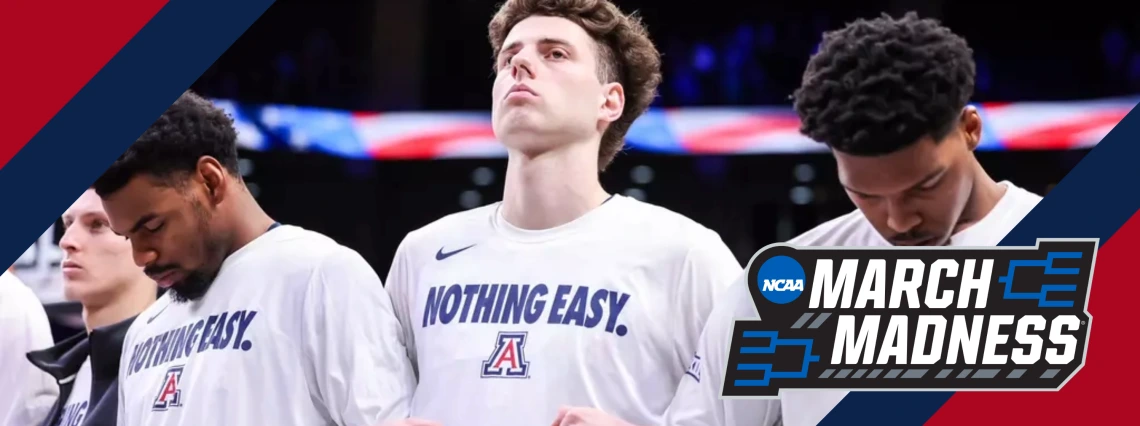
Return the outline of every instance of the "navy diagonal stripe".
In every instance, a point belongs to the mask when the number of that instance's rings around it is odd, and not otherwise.
[[[1101,246],[1132,216],[1140,209],[1140,197],[1130,192],[1132,184],[1140,183],[1140,166],[1135,165],[1140,153],[1140,115],[1133,109],[1001,242],[1000,246],[1034,246],[1038,238],[1101,238]],[[831,426],[861,424],[911,426],[922,425],[952,396],[954,392],[850,392],[818,425]],[[1024,167],[1035,167],[1031,163]]]
[[[171,0],[48,122],[0,172],[0,187],[4,188],[5,208],[0,209],[0,218],[7,224],[0,248],[0,264],[9,265],[35,241],[58,217],[125,149],[248,28],[273,4],[273,0]]]

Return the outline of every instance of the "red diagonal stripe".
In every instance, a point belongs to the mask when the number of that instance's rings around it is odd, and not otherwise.
[[[797,117],[776,117],[752,116],[741,120],[690,133],[684,136],[684,145],[691,154],[732,152],[740,150],[751,142],[750,139],[767,132],[784,131],[796,131],[801,123]]]
[[[6,164],[119,50],[166,4],[167,0],[122,0],[110,2],[90,1],[14,1],[0,1],[0,40],[4,40],[4,48],[0,52],[0,92],[4,95],[0,107],[4,128],[0,133],[0,167]]]
[[[469,125],[449,125],[441,129],[427,129],[423,132],[404,137],[397,138],[392,142],[388,142],[370,149],[370,156],[377,159],[431,159],[440,154],[443,146],[458,139],[469,138],[493,138],[494,134],[491,126],[482,124],[471,124]]]
[[[1089,313],[1093,318],[1084,366],[1059,392],[1026,392],[1008,393],[986,392],[958,392],[927,422],[926,426],[979,425],[1095,425],[1128,424],[1135,421],[1133,385],[1140,380],[1140,371],[1131,365],[1136,354],[1135,302],[1140,299],[1140,287],[1134,283],[1133,261],[1140,252],[1140,214],[1136,214],[1120,228],[1097,254],[1089,303]]]
[[[1016,133],[1004,138],[1004,147],[1010,150],[1033,149],[1071,149],[1072,145],[1076,142],[1075,138],[1084,132],[1105,126],[1118,124],[1127,114],[1129,110],[1120,110],[1081,115],[1080,117],[1049,125],[1026,132]]]

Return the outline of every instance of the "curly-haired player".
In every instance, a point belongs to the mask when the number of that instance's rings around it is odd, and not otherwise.
[[[187,91],[174,102],[93,185],[105,208],[111,230],[130,239],[135,262],[167,292],[133,322],[123,343],[118,383],[120,390],[118,424],[123,426],[216,425],[310,425],[367,426],[406,417],[415,377],[400,340],[398,322],[378,276],[358,253],[316,232],[277,223],[260,208],[239,174],[235,130],[230,117],[207,100]]]
[[[496,59],[492,104],[494,132],[509,152],[502,202],[445,217],[409,234],[398,249],[386,282],[420,376],[412,415],[448,426],[463,425],[530,426],[551,424],[562,405],[596,407],[640,424],[660,424],[716,296],[742,271],[738,261],[716,233],[676,213],[626,197],[606,193],[597,175],[614,159],[632,122],[649,107],[660,78],[660,56],[637,17],[624,14],[608,0],[509,0],[499,10],[489,25],[489,37]]]
[[[821,225],[787,242],[794,245],[831,246],[937,245],[976,246],[996,245],[1042,198],[1008,182],[995,182],[983,169],[973,154],[981,138],[982,121],[974,107],[966,105],[974,90],[975,64],[966,41],[935,21],[916,17],[913,13],[896,20],[889,17],[857,21],[826,35],[819,51],[809,62],[801,86],[794,94],[795,108],[802,120],[802,133],[829,146],[836,159],[840,180],[858,209]],[[704,331],[694,363],[703,364],[703,374],[685,376],[670,410],[669,425],[771,425],[781,419],[784,426],[817,425],[847,392],[785,391],[782,400],[719,400],[734,319],[758,317],[748,289],[749,277],[741,277],[717,303]]]

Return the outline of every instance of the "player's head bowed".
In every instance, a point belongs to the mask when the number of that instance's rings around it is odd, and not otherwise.
[[[603,171],[622,148],[625,135],[636,118],[646,111],[655,97],[661,78],[659,53],[638,16],[625,14],[609,0],[507,0],[500,8],[488,26],[489,40],[495,56],[496,77],[493,94],[493,123],[496,134],[508,147],[531,155],[554,149],[571,142],[601,140],[598,149],[598,168]]]
[[[802,120],[801,133],[830,147],[836,159],[841,180],[852,199],[881,234],[895,244],[945,245],[964,216],[976,178],[986,175],[972,154],[981,139],[981,121],[975,108],[966,106],[975,89],[975,63],[966,41],[932,19],[920,19],[912,12],[897,20],[888,16],[867,20],[858,20],[839,30],[825,33],[818,52],[810,59],[800,88],[793,93],[794,108]]]
[[[93,183],[96,193],[102,198],[112,230],[130,239],[135,260],[160,286],[168,288],[176,301],[194,300],[204,295],[229,251],[233,237],[226,212],[234,210],[233,194],[244,189],[238,166],[237,138],[232,119],[206,99],[187,90]]]

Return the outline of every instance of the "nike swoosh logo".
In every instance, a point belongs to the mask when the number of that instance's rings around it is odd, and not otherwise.
[[[146,323],[149,324],[159,317],[170,305],[169,303],[166,305],[158,312],[153,316],[148,319]]]
[[[442,246],[436,255],[436,260],[441,261],[475,246],[473,243],[472,245],[446,253],[443,250]]]

